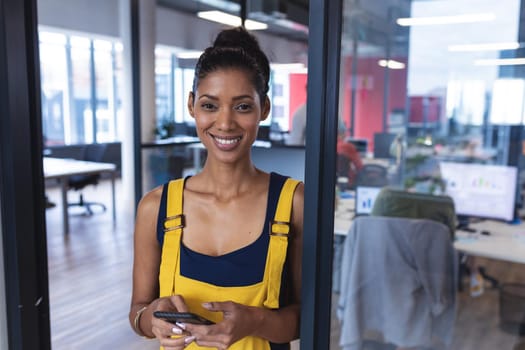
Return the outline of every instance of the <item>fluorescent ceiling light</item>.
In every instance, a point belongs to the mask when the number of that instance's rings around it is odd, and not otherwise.
[[[514,65],[525,65],[525,58],[509,58],[507,59],[480,59],[475,61],[474,64],[478,66],[493,66]]]
[[[193,51],[189,50],[191,51],[185,51],[177,52],[176,54],[177,58],[182,59],[198,59],[201,55],[204,52],[202,51]]]
[[[392,69],[403,69],[405,68],[405,64],[401,62],[393,60],[385,60],[383,59],[378,61],[378,65],[382,67],[386,67]]]
[[[242,22],[240,17],[228,14],[224,12],[220,11],[202,11],[197,13],[198,17],[208,20],[235,27],[240,26]],[[264,23],[247,19],[245,22],[245,28],[248,30],[263,30],[267,29],[268,25]]]
[[[495,15],[492,13],[474,13],[468,14],[446,16],[426,17],[399,18],[396,21],[398,25],[403,26],[430,25],[453,24],[465,23],[482,22],[492,21],[495,19]]]
[[[277,70],[281,69],[288,70],[301,70],[305,68],[305,65],[302,63],[271,63],[270,65],[272,69],[276,69]]]
[[[498,43],[493,43],[471,44],[464,44],[452,45],[448,46],[448,51],[459,52],[482,51],[494,51],[507,50],[518,49],[521,45],[517,42],[502,42]]]

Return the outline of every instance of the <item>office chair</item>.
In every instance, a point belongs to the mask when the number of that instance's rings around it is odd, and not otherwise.
[[[455,289],[457,259],[447,225],[430,220],[394,217],[362,216],[354,219],[344,244],[341,274],[341,290],[336,314],[341,323],[341,333],[339,343],[341,348],[362,349],[365,342],[391,344],[401,348],[434,349],[449,348],[453,334],[457,299]]]
[[[101,176],[99,174],[79,175],[71,176],[68,180],[68,188],[76,191],[80,191],[88,185],[97,185]],[[85,147],[82,159],[86,161],[101,162],[105,154],[107,144],[87,144]],[[76,206],[86,208],[86,215],[93,215],[92,207],[100,207],[104,211],[106,210],[106,206],[102,203],[85,201],[81,192],[79,193],[79,202],[68,203],[68,207],[72,207]]]
[[[387,187],[383,187],[379,193],[374,202],[371,215],[376,216],[401,217],[419,219],[429,219],[444,224],[449,228],[451,238],[453,238],[457,224],[457,220],[454,203],[451,197],[446,195],[434,195],[425,193],[413,192],[395,188]]]
[[[357,174],[356,181],[356,185],[365,186],[370,186],[379,187],[388,185],[388,173],[387,168],[381,165],[377,164],[364,164]]]
[[[377,196],[371,212],[371,216],[401,217],[419,219],[427,219],[444,224],[448,227],[451,239],[454,240],[456,228],[458,224],[457,217],[453,200],[450,196],[444,195],[435,195],[424,193],[412,192],[388,187],[384,187]],[[465,262],[466,255],[460,253],[460,259],[457,284],[458,291],[463,291],[463,287],[462,280],[471,273]],[[498,282],[492,276],[488,275],[483,267],[479,267],[480,274],[496,288]]]

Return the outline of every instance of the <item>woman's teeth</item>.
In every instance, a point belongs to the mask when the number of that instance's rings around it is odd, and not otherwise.
[[[228,145],[233,144],[239,142],[241,138],[229,139],[220,138],[218,137],[214,137],[217,142],[221,144]]]

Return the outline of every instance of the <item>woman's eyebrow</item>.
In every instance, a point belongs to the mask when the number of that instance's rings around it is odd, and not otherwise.
[[[253,99],[253,96],[249,95],[239,95],[241,96],[236,96],[231,99],[234,100],[239,100],[248,98],[249,99]]]
[[[219,98],[215,96],[206,94],[202,94],[204,95],[200,95],[198,99],[206,98],[214,100],[218,100]]]

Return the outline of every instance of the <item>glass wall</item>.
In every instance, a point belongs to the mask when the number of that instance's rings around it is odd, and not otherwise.
[[[47,146],[53,145],[119,141],[121,137],[116,126],[121,118],[121,106],[120,89],[122,69],[122,46],[117,40],[96,38],[85,35],[64,33],[47,28],[39,29],[42,94],[42,108],[43,130]]]
[[[485,0],[421,1],[414,0],[362,1],[344,0],[341,49],[339,128],[335,224],[332,302],[331,348],[388,349],[404,348],[417,349],[513,349],[520,341],[519,325],[523,326],[525,268],[509,251],[518,243],[522,212],[525,76],[521,1],[507,0],[497,3]],[[500,239],[504,242],[507,251],[495,255]],[[518,316],[511,315],[510,308],[519,308]],[[427,228],[415,229],[415,222]]]

